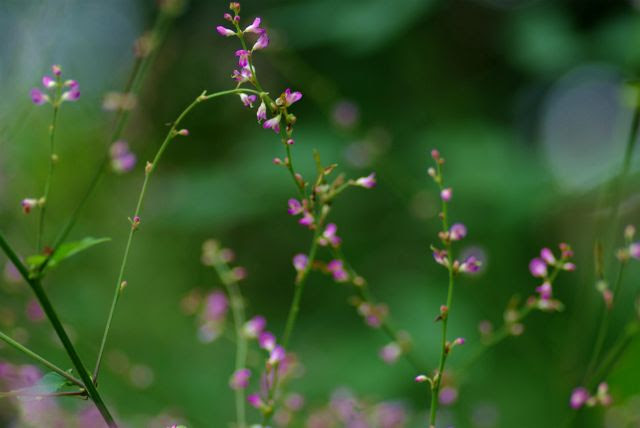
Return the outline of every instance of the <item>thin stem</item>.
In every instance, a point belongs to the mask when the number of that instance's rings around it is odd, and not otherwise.
[[[61,89],[62,87],[60,75],[56,75],[56,94],[53,100],[53,109],[52,120],[49,129],[49,165],[48,172],[45,183],[44,192],[42,198],[43,203],[40,210],[39,217],[37,235],[37,250],[39,253],[42,249],[42,245],[44,232],[44,225],[46,210],[49,201],[49,197],[55,162],[56,162],[55,147],[54,143],[58,113],[61,101]]]
[[[97,382],[99,372],[108,336],[117,304],[121,293],[124,275],[134,234],[138,228],[137,220],[140,216],[144,199],[150,178],[157,166],[170,141],[178,135],[176,128],[195,106],[202,102],[224,95],[235,94],[246,92],[260,94],[256,91],[245,89],[233,89],[206,95],[206,90],[194,100],[187,108],[182,111],[178,117],[173,123],[164,140],[157,152],[153,160],[145,169],[145,176],[133,216],[130,220],[132,224],[131,225],[123,256],[119,270],[118,278],[114,288],[114,294],[103,334],[99,351],[94,371],[94,380]]]
[[[15,397],[24,397],[41,398],[54,397],[73,396],[77,396],[86,397],[86,391],[83,390],[79,391],[64,391],[47,393],[45,392],[34,392],[29,389],[31,388],[24,388],[5,392],[0,392],[0,398]]]
[[[68,336],[57,314],[41,284],[39,279],[31,277],[26,267],[22,262],[0,232],[0,246],[19,272],[25,281],[29,284],[36,296],[42,308],[53,327],[65,350],[77,371],[88,394],[100,412],[107,425],[112,428],[117,428],[117,425],[101,397],[92,380],[91,376],[85,367],[76,350]]]
[[[611,370],[622,355],[631,342],[640,331],[640,326],[637,321],[632,321],[627,326],[624,332],[613,345],[594,374],[593,378],[589,383],[593,386],[606,377],[607,373]]]
[[[239,286],[227,264],[219,260],[215,260],[213,266],[218,276],[225,287],[229,296],[230,304],[234,321],[236,347],[235,370],[236,372],[246,367],[248,347],[247,339],[243,332],[243,326],[245,322],[245,314],[244,301]],[[234,392],[236,404],[236,420],[238,428],[246,428],[245,405],[245,393],[244,388],[236,388]]]
[[[135,61],[123,92],[128,96],[134,96],[138,94],[152,64],[157,56],[160,46],[166,37],[173,15],[161,11],[158,16],[151,30],[151,36],[153,40],[153,49],[145,56],[137,57]],[[42,273],[60,246],[64,242],[75,225],[81,212],[109,166],[111,156],[107,153],[99,165],[86,190],[81,199],[57,237],[47,258],[39,267],[38,274]],[[108,143],[110,144],[119,139],[124,131],[130,117],[130,110],[121,105],[117,110],[115,122]]]
[[[84,389],[84,384],[79,380],[73,376],[68,372],[62,369],[56,365],[33,351],[26,347],[22,345],[10,337],[2,332],[0,332],[0,340],[2,340],[12,347],[44,365],[53,371],[62,376],[74,384]]]

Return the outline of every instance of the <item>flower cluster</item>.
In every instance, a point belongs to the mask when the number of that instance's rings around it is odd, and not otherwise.
[[[135,154],[131,152],[126,141],[120,140],[112,144],[110,148],[111,166],[114,171],[118,173],[125,173],[130,171],[134,168],[137,159]]]
[[[59,65],[54,65],[51,67],[54,78],[48,75],[42,76],[42,84],[44,91],[39,88],[32,88],[30,94],[32,102],[37,105],[42,105],[46,103],[50,103],[55,106],[65,101],[75,101],[79,99],[80,95],[80,90],[77,81],[71,80],[62,81],[62,71]],[[68,89],[63,92],[64,88]]]
[[[528,304],[536,307],[541,310],[562,310],[562,304],[557,300],[553,298],[553,282],[560,271],[574,271],[576,267],[570,260],[573,256],[573,252],[570,246],[565,243],[560,243],[559,247],[561,254],[558,259],[549,248],[543,248],[540,252],[540,256],[532,259],[529,264],[529,270],[532,276],[540,279],[544,282],[535,289],[539,296],[533,296],[529,299]]]
[[[612,399],[609,393],[608,383],[603,382],[598,385],[596,393],[593,397],[585,387],[578,387],[573,390],[570,399],[570,406],[574,409],[578,409],[584,406],[593,407],[598,405],[606,407],[612,403]]]

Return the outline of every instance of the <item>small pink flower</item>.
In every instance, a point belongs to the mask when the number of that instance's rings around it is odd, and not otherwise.
[[[290,215],[297,215],[303,212],[303,208],[302,204],[296,199],[292,198],[288,200],[288,207],[289,207],[287,211]]]
[[[33,103],[37,105],[42,105],[49,101],[49,97],[45,94],[39,89],[37,88],[33,88],[30,92],[30,96]]]
[[[263,402],[259,395],[260,394],[251,394],[247,396],[247,400],[252,407],[258,408],[262,407],[264,403]]]
[[[400,346],[395,342],[391,342],[380,349],[379,354],[380,358],[387,364],[391,364],[395,363],[402,354],[402,350]]]
[[[61,99],[63,101],[69,101],[73,102],[78,100],[80,96],[80,91],[78,86],[76,86],[67,91],[62,94]]]
[[[596,394],[596,398],[599,403],[603,406],[607,406],[611,405],[612,401],[612,399],[609,393],[608,384],[604,382],[601,382],[598,386]]]
[[[232,389],[237,390],[246,388],[248,386],[250,377],[252,372],[247,368],[243,368],[235,371],[232,375],[229,384]]]
[[[263,349],[270,351],[272,351],[276,346],[276,339],[272,332],[267,331],[263,331],[259,336],[258,343],[259,341],[259,346]]]
[[[587,390],[583,387],[578,387],[573,390],[570,399],[570,406],[574,409],[578,409],[584,405],[589,399],[589,394]]]
[[[366,188],[372,188],[376,186],[375,172],[373,172],[367,176],[358,178],[355,182],[355,185]]]
[[[466,226],[464,224],[460,223],[456,223],[451,226],[451,227],[449,231],[449,236],[452,241],[457,241],[462,239],[466,236],[467,232]]]
[[[474,256],[469,256],[464,262],[459,265],[458,271],[462,273],[474,273],[478,272],[481,266],[481,261]]]
[[[225,318],[228,308],[228,300],[226,296],[223,292],[219,291],[215,291],[207,296],[204,310],[203,317],[207,320],[215,321],[219,321]]]
[[[444,406],[448,406],[453,404],[457,401],[458,395],[458,390],[450,386],[446,386],[441,389],[438,399],[440,403]]]
[[[61,74],[61,67],[58,65],[52,65],[51,70],[52,68],[52,73],[56,76],[60,76]]]
[[[439,264],[443,266],[448,267],[449,265],[449,261],[447,256],[447,252],[446,250],[442,250],[434,249],[433,254],[434,260]]]
[[[232,78],[238,83],[244,83],[250,81],[252,77],[252,73],[249,67],[247,66],[248,67],[243,67],[239,70],[241,71],[235,70],[233,71]]]
[[[344,268],[342,260],[335,259],[330,261],[327,265],[327,269],[331,272],[333,277],[336,282],[346,282],[348,279],[348,274]]]
[[[544,283],[535,289],[535,291],[539,293],[541,299],[546,300],[550,299],[552,295],[552,287],[550,282],[546,281]]]
[[[260,34],[264,32],[264,30],[260,27],[261,19],[260,17],[256,17],[251,25],[247,26],[244,30],[243,32],[246,33],[251,33]]]
[[[264,122],[263,127],[265,129],[272,129],[275,133],[279,133],[280,131],[280,126],[281,116],[279,113],[278,115]]]
[[[318,242],[320,245],[325,246],[330,245],[334,247],[338,247],[341,242],[341,238],[337,236],[336,231],[337,233],[337,226],[333,223],[329,223],[326,227],[322,235],[319,237]]]
[[[217,26],[216,29],[218,33],[222,36],[228,37],[235,36],[236,34],[236,32],[230,29],[226,28],[222,26]]]
[[[257,119],[258,123],[260,123],[267,118],[267,114],[266,105],[263,100],[258,108],[256,114]]]
[[[294,268],[298,271],[302,271],[307,268],[308,262],[308,256],[302,253],[298,253],[300,254],[296,254],[293,258],[293,262]]]
[[[135,154],[130,151],[127,142],[120,140],[112,144],[110,148],[111,165],[114,171],[118,173],[125,173],[130,171],[134,168],[137,159]]]
[[[298,221],[298,223],[304,226],[309,228],[313,225],[314,221],[314,218],[312,214],[308,211],[304,211],[302,218]]]
[[[550,266],[555,264],[556,260],[552,252],[549,248],[543,248],[540,253],[540,258],[546,262]]]
[[[240,67],[247,67],[249,62],[248,57],[249,59],[250,52],[246,50],[239,50],[235,52],[235,54],[238,58],[238,63]]]
[[[49,76],[45,75],[42,79],[42,84],[45,88],[49,89],[55,87],[57,84],[56,80],[53,78]]]
[[[446,202],[449,202],[452,198],[452,189],[450,188],[446,188],[442,190],[440,194],[442,200]]]
[[[413,380],[418,383],[423,383],[427,381],[428,381],[428,377],[426,375],[422,374],[418,375]]]
[[[302,98],[302,93],[297,91],[293,92],[288,88],[287,88],[284,93],[284,99],[286,108],[287,107],[298,101]]]
[[[240,92],[239,96],[241,100],[245,107],[252,108],[253,104],[256,100],[257,99],[256,95],[248,95]]]
[[[243,331],[245,336],[249,338],[257,338],[261,334],[264,329],[266,325],[266,321],[264,317],[258,315],[254,317],[245,323],[243,327]]]
[[[271,351],[269,358],[267,362],[268,364],[273,366],[273,365],[277,364],[285,359],[286,355],[284,348],[278,345],[276,345]]]
[[[547,276],[547,265],[541,258],[535,258],[531,260],[529,265],[529,269],[531,273],[534,277],[539,277],[543,278]]]
[[[567,262],[562,265],[562,269],[568,271],[573,271],[576,269],[576,265],[575,264],[571,262]]]
[[[259,36],[258,39],[252,48],[252,51],[258,50],[266,48],[269,44],[269,38],[266,31],[262,31]]]

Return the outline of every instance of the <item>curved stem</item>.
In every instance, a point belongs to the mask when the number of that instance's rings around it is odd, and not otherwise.
[[[188,107],[184,109],[173,123],[165,138],[157,152],[152,162],[148,164],[145,170],[145,176],[133,216],[130,220],[131,224],[130,231],[128,236],[119,270],[118,278],[114,288],[114,293],[96,362],[94,373],[94,380],[97,381],[102,359],[115,311],[121,292],[124,275],[134,234],[138,228],[137,220],[140,216],[144,199],[150,178],[152,175],[170,142],[177,134],[176,128],[195,106],[202,102],[224,95],[235,94],[246,92],[259,94],[259,92],[247,89],[234,89],[206,95],[206,90],[194,100]]]
[[[53,371],[62,376],[74,384],[84,389],[84,384],[79,380],[73,376],[68,372],[62,369],[53,363],[21,344],[2,332],[0,332],[0,340],[2,340],[17,350],[23,353],[33,359],[39,362]]]
[[[0,246],[19,272],[25,281],[29,284],[37,298],[42,308],[53,327],[65,350],[77,371],[88,394],[100,412],[107,425],[111,428],[118,428],[114,420],[93,382],[91,376],[85,367],[76,350],[68,336],[57,314],[41,284],[39,278],[32,278],[29,274],[28,270],[0,232]]]

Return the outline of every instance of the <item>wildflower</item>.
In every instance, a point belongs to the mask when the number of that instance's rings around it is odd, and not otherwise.
[[[587,390],[583,387],[578,387],[573,390],[570,399],[570,406],[574,409],[578,409],[584,405],[590,399],[589,394]]]
[[[298,253],[300,254],[296,254],[293,258],[293,265],[296,270],[300,272],[307,268],[308,262],[308,256],[302,253]]]
[[[449,406],[456,402],[458,397],[458,390],[451,386],[444,386],[441,390],[438,399],[440,403],[444,406]]]
[[[640,260],[640,242],[634,242],[636,243],[632,243],[629,247],[629,252],[631,256],[632,257],[636,259]]]
[[[304,210],[302,218],[297,222],[300,224],[307,227],[311,228],[314,222],[314,218],[312,214],[308,211]]]
[[[236,32],[230,29],[226,28],[222,26],[217,26],[216,29],[218,33],[222,36],[227,37],[235,36],[236,34]]]
[[[80,96],[80,92],[79,87],[76,83],[75,86],[71,87],[69,91],[64,92],[61,96],[61,100],[64,101],[70,101],[72,102],[78,100]]]
[[[330,261],[327,265],[327,269],[331,272],[333,277],[336,282],[346,282],[348,279],[348,273],[344,269],[342,260],[335,259]]]
[[[229,382],[230,387],[235,390],[243,389],[247,387],[249,383],[250,375],[251,377],[251,371],[246,368],[236,370],[234,373],[233,373]]]
[[[207,296],[203,316],[206,320],[217,321],[223,320],[226,315],[228,308],[228,301],[226,296],[223,292],[219,291],[215,291]]]
[[[449,261],[447,255],[447,251],[445,250],[441,250],[434,248],[433,251],[433,255],[434,259],[437,263],[446,267],[450,266],[449,265]]]
[[[123,140],[119,140],[112,144],[110,148],[111,164],[113,171],[120,173],[124,173],[132,170],[136,163],[136,155],[131,152],[127,143]]]
[[[188,136],[190,134],[188,129],[181,129],[175,133],[178,135],[183,136]]]
[[[290,215],[297,215],[303,212],[303,208],[302,204],[296,199],[292,198],[288,200],[288,207],[289,207],[287,211]]]
[[[535,258],[531,260],[529,265],[529,269],[531,273],[534,277],[539,277],[543,278],[547,276],[547,265],[541,258]]]
[[[263,331],[265,332],[260,333],[258,341],[261,348],[266,350],[271,351],[276,347],[276,339],[272,332],[267,331]]]
[[[549,281],[545,281],[544,283],[535,289],[535,291],[539,293],[541,299],[546,300],[550,299],[552,294],[552,286],[550,282]]]
[[[257,338],[261,334],[264,329],[266,325],[266,321],[264,317],[258,315],[254,317],[245,323],[243,327],[243,332],[246,337],[251,338]]]
[[[466,226],[464,224],[460,223],[456,223],[451,226],[451,227],[449,231],[449,238],[453,241],[457,241],[462,239],[466,236],[467,232]]]
[[[273,366],[284,360],[286,353],[283,347],[276,345],[271,351],[269,358],[267,362],[270,366]]]
[[[429,380],[429,379],[426,375],[422,374],[418,375],[413,380],[418,383],[423,383]]]
[[[379,357],[387,364],[391,364],[395,363],[402,353],[401,347],[395,342],[391,342],[380,349],[379,353]]]
[[[452,196],[452,189],[450,188],[446,188],[442,190],[440,194],[442,200],[446,202],[448,202],[451,200]]]
[[[57,85],[57,81],[53,78],[49,76],[45,75],[42,79],[42,84],[45,88],[49,89],[54,87]]]
[[[247,67],[249,63],[248,60],[250,53],[249,51],[245,50],[237,50],[235,54],[238,58],[238,63],[240,67]]]
[[[236,82],[240,84],[243,83],[250,81],[252,77],[252,73],[251,69],[247,66],[245,67],[241,67],[240,71],[236,70],[233,71],[232,77]]]
[[[377,328],[381,326],[384,320],[388,314],[388,307],[383,304],[375,305],[365,302],[358,305],[358,312],[364,317],[366,324],[373,328]]]
[[[342,239],[336,235],[337,230],[337,226],[333,223],[329,223],[326,227],[322,235],[318,239],[318,243],[323,246],[330,245],[334,247],[338,247]]]
[[[264,406],[264,404],[259,394],[251,394],[247,396],[247,400],[251,406],[252,406],[259,409],[260,408]]]
[[[598,386],[595,398],[597,402],[603,406],[608,406],[612,403],[612,399],[608,391],[608,384],[604,382],[601,382]]]
[[[259,36],[258,39],[252,48],[252,51],[263,49],[267,47],[269,43],[269,38],[266,31],[262,31]]]
[[[24,213],[29,214],[33,208],[37,207],[38,205],[38,200],[36,199],[30,198],[26,198],[21,201],[21,205]]]
[[[281,114],[278,114],[278,115],[264,122],[263,127],[265,129],[272,129],[275,133],[279,133],[280,131],[280,126]]]
[[[375,176],[375,172],[373,172],[367,176],[358,178],[355,182],[355,185],[369,189],[375,187],[376,183]]]
[[[256,100],[257,99],[256,95],[249,95],[242,93],[239,96],[241,100],[245,107],[252,108],[253,104]]]
[[[246,33],[251,33],[260,34],[264,32],[265,30],[261,28],[260,27],[261,19],[260,17],[256,17],[252,23],[252,24],[246,27],[243,32]]]
[[[285,107],[288,107],[302,98],[302,93],[297,91],[293,92],[288,88],[287,88],[282,96],[284,100],[284,103]]]
[[[552,252],[549,248],[543,248],[540,253],[540,258],[549,265],[551,266],[555,264],[556,260]]]
[[[48,95],[44,94],[41,90],[37,88],[33,88],[30,93],[31,99],[33,103],[37,105],[41,105],[47,102],[49,102],[50,99],[49,99]]]
[[[256,115],[258,123],[260,123],[267,118],[266,104],[265,104],[263,100],[257,110]]]
[[[52,73],[56,76],[60,76],[61,74],[61,67],[58,65],[52,65],[51,70],[52,68]]]

